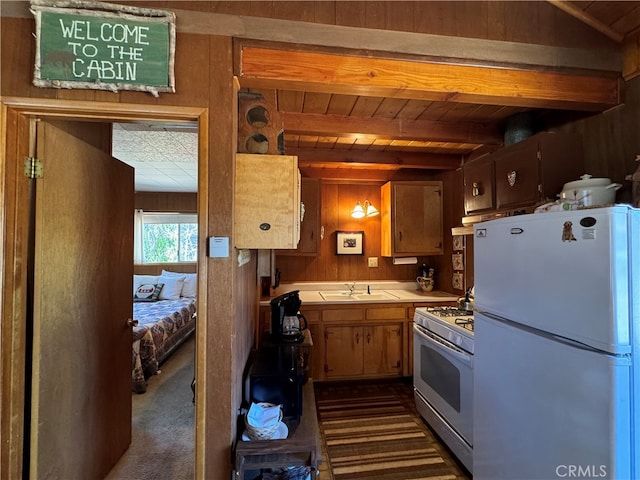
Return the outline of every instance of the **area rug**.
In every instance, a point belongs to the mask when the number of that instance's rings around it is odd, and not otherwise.
[[[446,449],[436,440],[415,409],[410,385],[402,382],[385,383],[316,385],[316,402],[323,443],[325,467],[329,479],[338,480],[366,479],[387,480],[460,480],[470,478],[456,463]]]

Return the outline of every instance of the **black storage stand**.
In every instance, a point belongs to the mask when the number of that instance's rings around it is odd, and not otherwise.
[[[245,480],[244,474],[248,471],[296,466],[308,466],[311,474],[312,479],[316,477],[321,459],[320,450],[320,438],[313,385],[311,379],[303,386],[303,411],[298,422],[285,420],[289,430],[288,438],[280,440],[237,441],[235,448],[235,478],[239,480]],[[237,434],[240,438],[242,432]]]
[[[320,451],[320,437],[316,409],[313,382],[308,376],[309,372],[310,351],[313,344],[310,332],[305,329],[303,342],[291,344],[279,342],[266,335],[249,369],[246,387],[247,402],[265,402],[283,405],[283,422],[288,426],[288,437],[284,439],[245,441],[241,439],[244,422],[240,423],[234,455],[235,459],[235,479],[245,480],[245,473],[270,469],[293,467],[308,467],[312,480],[318,473],[318,467],[321,460]],[[298,477],[272,477],[267,478],[298,479]]]

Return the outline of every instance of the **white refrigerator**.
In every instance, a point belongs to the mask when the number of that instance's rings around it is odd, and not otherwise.
[[[546,480],[563,478],[640,479],[640,420],[639,416],[640,368],[636,367],[640,353],[640,210],[621,205],[611,207],[516,216],[480,223],[474,226],[475,339],[473,480]]]

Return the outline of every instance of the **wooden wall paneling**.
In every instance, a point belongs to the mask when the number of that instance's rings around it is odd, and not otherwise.
[[[300,21],[313,22],[315,17],[315,10],[316,6],[314,2],[286,1],[275,1],[273,4],[273,15],[279,18],[295,21]]]
[[[618,202],[631,202],[631,183],[625,179],[626,175],[632,174],[638,167],[639,163],[635,161],[636,155],[640,154],[640,137],[637,132],[640,124],[640,76],[627,82],[625,104],[598,115],[566,125],[559,130],[581,133],[582,137],[586,172],[597,177],[608,177],[614,182],[623,184],[623,188],[618,191],[616,198]]]
[[[507,28],[505,16],[505,2],[501,2],[489,1],[487,8],[487,38],[492,40],[503,41],[507,39]]]
[[[31,36],[35,28],[35,22],[31,19],[9,19],[2,17],[0,30],[2,47],[0,77],[0,94],[30,97],[32,89],[36,88],[31,85],[33,61],[35,57],[35,46]],[[15,74],[17,72],[30,73],[31,77],[28,80]],[[23,39],[23,41],[16,41],[16,39]]]
[[[254,257],[240,272],[233,248],[228,258],[207,258],[206,287],[212,294],[212,300],[207,309],[207,334],[198,338],[203,342],[197,345],[206,351],[207,356],[199,367],[204,370],[200,377],[205,381],[207,398],[201,393],[197,398],[204,413],[196,417],[203,422],[196,425],[196,451],[204,452],[205,465],[196,464],[197,478],[217,478],[222,472],[230,472],[231,446],[238,433],[236,413],[242,398],[242,375],[254,338],[255,314],[249,315],[241,309],[246,305],[256,305],[257,294],[256,261]],[[199,189],[204,196],[200,203],[199,214],[207,217],[208,231],[200,233],[200,237],[227,236],[233,240],[234,159],[237,130],[237,90],[233,78],[233,52],[231,38],[210,36],[202,38],[209,43],[207,64],[209,68],[207,81],[209,113],[208,138],[209,153],[206,171],[199,171]],[[242,276],[247,274],[253,264],[253,282]],[[206,190],[200,188],[204,183]]]
[[[3,182],[0,186],[3,194],[0,205],[15,198],[16,204],[0,213],[4,229],[4,241],[0,249],[3,256],[0,263],[3,276],[0,280],[0,339],[0,424],[2,439],[0,443],[0,478],[22,478],[24,415],[26,323],[22,315],[26,310],[26,304],[28,296],[26,266],[29,248],[29,219],[24,213],[28,205],[32,186],[31,182],[25,182],[20,162],[15,160],[36,153],[31,151],[28,143],[21,140],[29,138],[29,130],[34,127],[22,116],[17,115],[13,112],[4,110],[4,106],[0,106],[0,132],[5,133],[9,130],[21,133],[14,136],[8,136],[6,143],[0,151],[0,172]]]
[[[136,192],[134,199],[136,209],[141,209],[148,212],[166,212],[193,213],[197,213],[197,193],[179,192]]]
[[[451,33],[455,35],[461,32],[465,32],[464,36],[475,38],[488,38],[488,28],[489,24],[488,9],[488,4],[493,2],[467,1],[458,1],[453,2],[455,11],[454,17],[456,22],[456,31]]]
[[[197,263],[168,263],[146,264],[134,264],[133,271],[134,269],[134,274],[145,275],[161,275],[163,269],[164,270],[173,272],[188,273],[197,273]]]
[[[340,25],[356,27],[362,27],[366,26],[366,21],[365,10],[358,4],[361,2],[351,2],[337,1],[335,4],[336,15],[335,20],[336,25]]]
[[[385,16],[384,21],[386,26],[381,29],[404,31],[411,32],[416,32],[415,23],[415,13],[416,9],[420,8],[420,2],[408,1],[395,1],[385,3]],[[371,27],[374,28],[380,28],[382,27]]]
[[[623,76],[627,81],[640,75],[640,31],[639,33],[625,40],[623,47]]]
[[[365,25],[367,28],[378,29],[383,29],[387,28],[387,24],[386,20],[387,16],[387,5],[381,2],[369,2],[364,5],[365,11]]]
[[[60,100],[71,99],[71,100],[90,101],[95,101],[96,95],[96,90],[81,90],[59,89],[53,89],[56,93],[56,98]]]
[[[369,280],[400,280],[411,281],[416,278],[419,265],[423,263],[435,266],[439,271],[441,266],[446,264],[441,257],[422,257],[418,259],[418,265],[394,265],[391,258],[380,257],[381,241],[380,217],[354,219],[349,215],[357,200],[363,202],[368,199],[376,208],[380,208],[380,190],[381,182],[366,182],[354,183],[342,181],[322,181],[322,200],[321,219],[325,229],[325,238],[321,242],[319,256],[311,257],[278,255],[276,263],[282,274],[283,283],[298,281],[350,281],[365,282]],[[364,231],[364,255],[336,255],[336,230]],[[368,257],[378,257],[378,267],[368,267]],[[462,217],[461,206],[458,214],[449,216],[455,218],[456,226]],[[445,235],[445,242],[452,240]]]
[[[217,67],[209,63],[211,44],[210,37],[203,35],[188,34],[178,32],[176,36],[176,55],[175,70],[176,74],[175,93],[161,94],[158,100],[158,104],[176,104],[190,106],[208,105],[211,86],[210,82],[214,80],[209,71]]]
[[[210,10],[214,13],[237,15],[249,15],[261,17],[270,17],[273,15],[272,8],[272,2],[234,1],[210,1],[205,2],[196,2],[199,3],[210,4]]]
[[[538,39],[536,41],[540,42],[540,38],[554,38],[556,30],[558,29],[558,9],[546,2],[530,2],[533,4],[530,7],[533,14],[529,21],[530,22],[532,18],[535,19],[538,26],[537,31],[531,33]],[[547,44],[549,42],[543,40],[543,43]]]
[[[506,32],[507,36],[511,41],[522,42],[530,41],[532,35],[530,25],[538,25],[538,21],[537,12],[530,8],[526,9],[521,8],[520,2],[517,4],[509,2],[505,2],[505,24],[507,28]]]
[[[335,230],[337,229],[339,216],[338,205],[338,185],[329,183],[323,182],[321,195],[323,202],[321,213],[322,225],[324,225],[324,238],[321,242],[322,264],[324,268],[320,268],[319,271],[323,278],[329,280],[338,280],[338,264],[335,252]]]
[[[599,36],[593,34],[593,28],[580,20],[556,8],[554,23],[555,27],[552,32],[553,44],[563,45],[564,46],[573,47],[581,45],[586,48],[609,48],[613,51],[617,51],[619,47],[615,41],[603,34]],[[547,7],[554,7],[548,4]]]
[[[314,1],[315,6],[314,15],[314,22],[323,24],[334,25],[336,20],[336,16],[335,1]]]
[[[438,257],[432,257],[432,261],[437,265],[436,272],[437,276],[436,283],[436,288],[454,292],[452,285],[453,268],[451,255],[453,254],[451,228],[455,226],[460,226],[462,218],[464,214],[463,197],[462,170],[458,170],[443,173],[440,178],[443,183],[443,236],[444,252],[442,256]],[[473,259],[465,259],[465,260],[472,263]],[[467,273],[467,265],[465,265],[465,273]]]
[[[420,2],[419,8],[416,8],[415,14],[415,19],[416,29],[418,33],[441,35],[451,35],[455,30],[455,23],[456,19],[455,12],[456,7],[454,2]]]

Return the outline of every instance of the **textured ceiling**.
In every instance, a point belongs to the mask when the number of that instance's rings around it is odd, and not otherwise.
[[[136,191],[170,192],[197,192],[198,135],[196,128],[176,127],[172,125],[128,123],[121,123],[113,125],[112,155],[135,168],[135,185]]]

